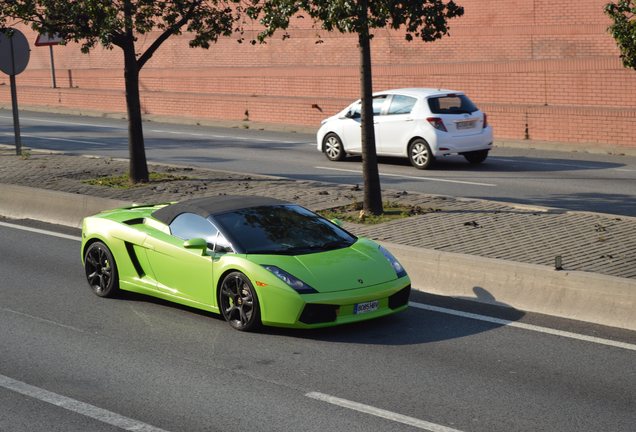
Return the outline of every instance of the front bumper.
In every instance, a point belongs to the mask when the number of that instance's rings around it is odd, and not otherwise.
[[[272,310],[265,305],[262,311],[262,322],[266,325],[282,327],[309,328],[315,328],[332,326],[372,319],[402,311],[408,307],[408,301],[411,288],[409,278],[406,276],[399,279],[370,287],[337,292],[287,296],[276,301],[276,308]],[[378,305],[376,310],[363,313],[355,313],[354,306],[359,303],[377,301]]]

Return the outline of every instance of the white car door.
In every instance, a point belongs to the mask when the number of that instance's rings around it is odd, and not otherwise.
[[[394,94],[390,99],[388,108],[384,111],[383,115],[377,117],[375,126],[376,134],[377,150],[378,154],[389,155],[402,156],[406,154],[406,144],[414,133],[413,129],[415,125],[411,112],[417,100],[416,98],[402,95]]]
[[[362,153],[361,144],[361,103],[359,102],[355,103],[349,112],[349,118],[343,119],[343,139],[345,142],[345,150],[349,153],[354,153],[358,154]],[[376,152],[380,154],[380,140],[378,139],[377,128],[378,119],[382,118],[382,113],[385,109],[385,105],[388,100],[388,95],[378,95],[373,97],[373,109],[374,121],[376,128]]]
[[[342,124],[341,125],[342,136],[341,136],[346,153],[352,153],[357,154],[361,153],[361,106],[360,101],[352,105],[347,116],[339,120]]]

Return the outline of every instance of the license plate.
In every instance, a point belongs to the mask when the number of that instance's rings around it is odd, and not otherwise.
[[[355,304],[354,307],[354,314],[361,314],[375,311],[379,308],[379,303],[378,299],[373,301],[366,302]]]
[[[472,120],[470,121],[465,121],[457,122],[456,124],[456,128],[459,130],[470,129],[474,127],[476,123],[476,121]]]

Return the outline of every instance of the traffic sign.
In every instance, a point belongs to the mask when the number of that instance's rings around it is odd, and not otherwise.
[[[0,32],[0,70],[8,75],[13,76],[22,73],[28,64],[30,57],[30,50],[28,42],[23,33],[15,29],[6,29]]]
[[[39,34],[35,42],[35,46],[49,46],[56,45],[60,44],[63,40],[60,36],[56,34],[50,35],[47,33],[42,33],[44,34]]]

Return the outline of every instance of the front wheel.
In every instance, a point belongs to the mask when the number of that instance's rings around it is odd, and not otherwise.
[[[489,150],[480,150],[478,151],[474,151],[466,153],[463,154],[463,155],[469,163],[473,164],[477,164],[481,163],[486,160],[487,156],[488,156]]]
[[[329,133],[324,137],[323,144],[324,152],[327,158],[331,161],[342,161],[346,156],[343,144],[340,138],[334,133]]]
[[[84,262],[85,271],[88,283],[95,294],[101,297],[111,297],[118,293],[119,289],[119,284],[117,268],[114,258],[110,250],[104,243],[98,241],[91,244],[85,253]]]
[[[235,271],[227,275],[223,280],[219,295],[219,305],[224,319],[234,328],[241,331],[249,331],[258,328],[261,324],[259,302],[254,288],[248,278],[241,272]]]
[[[415,139],[410,145],[408,149],[408,153],[409,159],[412,165],[417,169],[424,170],[430,167],[434,160],[434,157],[429,146],[425,140],[421,139]]]

